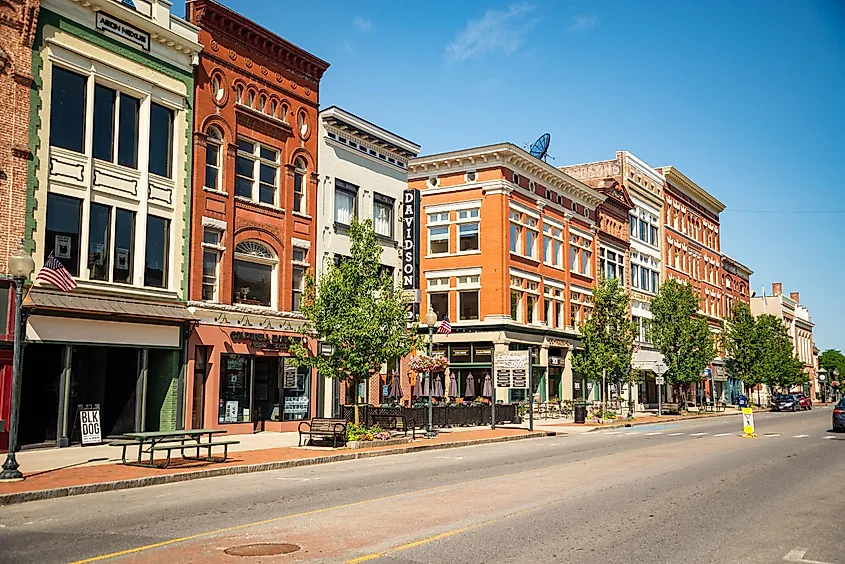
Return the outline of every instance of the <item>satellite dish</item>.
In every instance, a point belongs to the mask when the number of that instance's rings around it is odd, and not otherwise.
[[[530,155],[542,160],[546,159],[551,137],[549,133],[545,133],[532,144],[529,150]]]

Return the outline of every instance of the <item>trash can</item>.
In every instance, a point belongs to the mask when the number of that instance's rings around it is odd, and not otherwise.
[[[587,410],[586,405],[582,404],[576,404],[574,407],[574,422],[577,424],[584,424],[586,420]]]

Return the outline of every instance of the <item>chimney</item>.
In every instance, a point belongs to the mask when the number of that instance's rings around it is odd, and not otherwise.
[[[774,282],[776,283],[772,283],[772,292],[773,296],[780,296],[782,293],[782,283],[778,282]]]
[[[790,298],[797,303],[800,303],[800,296],[799,292],[791,292],[790,294]]]

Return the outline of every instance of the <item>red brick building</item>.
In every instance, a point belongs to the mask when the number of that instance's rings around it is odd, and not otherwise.
[[[754,273],[751,269],[738,261],[724,254],[722,256],[722,284],[724,291],[724,297],[725,301],[723,309],[725,317],[729,317],[734,303],[741,301],[749,305],[751,296],[750,285],[750,276]]]
[[[200,320],[189,341],[186,424],[195,427],[225,425],[230,432],[251,432],[255,429],[290,430],[314,413],[315,377],[287,362],[289,340],[301,338],[302,316],[297,312],[306,270],[315,265],[319,82],[329,64],[233,11],[211,0],[192,0],[187,3],[187,19],[200,28],[201,55],[195,82],[194,152],[189,295],[190,304]]]
[[[39,0],[18,0],[11,2],[0,2],[0,108],[3,118],[0,124],[0,230],[0,273],[7,274],[7,259],[25,236],[27,177],[30,158],[29,133],[32,48],[39,8]],[[10,281],[3,278],[0,282],[0,372],[0,450],[8,446],[8,424],[11,402],[11,378],[14,307],[14,290],[10,289]]]

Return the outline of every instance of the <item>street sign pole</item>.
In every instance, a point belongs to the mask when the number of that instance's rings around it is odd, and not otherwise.
[[[665,380],[663,376],[668,370],[668,366],[662,361],[657,361],[652,368],[652,370],[657,376],[655,382],[658,388],[658,416],[662,416],[662,401],[663,387]]]

